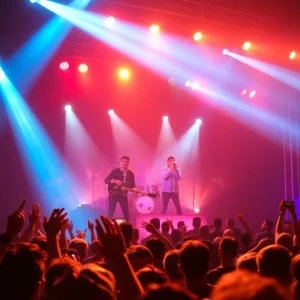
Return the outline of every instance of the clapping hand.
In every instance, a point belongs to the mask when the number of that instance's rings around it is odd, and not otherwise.
[[[96,229],[98,237],[100,244],[100,250],[103,255],[109,260],[113,260],[125,254],[126,252],[126,248],[124,239],[123,235],[119,226],[115,220],[113,220],[113,225],[106,216],[101,216],[103,226],[98,219],[95,220],[96,224]]]
[[[7,224],[7,228],[5,234],[11,238],[15,237],[22,229],[24,224],[25,219],[25,215],[24,208],[27,201],[28,200],[24,199],[19,207],[14,213],[9,216],[8,217]]]
[[[148,223],[144,221],[141,223],[141,227],[145,229],[150,233],[152,233],[152,234],[156,232],[156,229],[154,225],[150,223]]]

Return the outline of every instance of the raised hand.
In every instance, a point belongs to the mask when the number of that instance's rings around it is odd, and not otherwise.
[[[187,232],[187,225],[183,225],[180,230],[182,232],[180,233],[184,233],[183,234]]]
[[[242,214],[240,213],[238,214],[237,215],[237,219],[239,222],[243,222],[244,220],[244,218]]]
[[[54,209],[49,219],[49,221],[47,217],[44,217],[44,224],[43,224],[45,232],[46,232],[47,236],[56,236],[59,232],[63,226],[64,224],[68,222],[68,221],[67,217],[66,219],[67,213],[62,213],[64,212],[64,208],[60,209]]]
[[[287,209],[284,205],[284,200],[281,200],[279,206],[280,213],[284,213],[283,214],[285,213]]]
[[[295,209],[295,205],[294,201],[291,201],[291,206],[290,206],[287,208],[288,210],[291,214],[291,215],[295,215],[296,211]]]
[[[81,232],[78,228],[76,231],[76,237],[78,238],[85,239],[87,229],[84,230],[84,232]]]
[[[88,219],[88,229],[91,231],[95,230],[94,229],[94,223],[89,221]]]
[[[155,233],[156,231],[156,229],[154,225],[150,223],[144,221],[141,223],[141,227],[145,229],[150,233]]]
[[[5,234],[11,238],[15,237],[22,229],[24,224],[25,219],[25,215],[24,208],[27,201],[28,200],[24,199],[19,207],[14,213],[9,216],[8,215],[7,226]]]
[[[66,222],[62,225],[61,230],[61,232],[65,232],[64,233],[68,230],[69,224],[69,219],[66,219]]]
[[[107,259],[112,260],[124,255],[126,252],[126,248],[124,238],[122,234],[121,230],[119,226],[115,220],[113,220],[113,225],[106,216],[100,216],[103,224],[102,226],[98,219],[95,220],[96,224],[96,229],[99,239],[101,252]]]
[[[35,203],[34,202],[31,213],[29,210],[28,215],[28,217],[30,225],[28,226],[32,227],[36,227],[39,223],[41,218],[40,208],[38,204]]]

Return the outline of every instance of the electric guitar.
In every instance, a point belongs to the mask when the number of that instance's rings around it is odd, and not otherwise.
[[[112,183],[108,185],[108,191],[110,195],[126,195],[128,191],[129,192],[132,192],[138,194],[142,194],[142,193],[149,197],[154,198],[155,198],[158,196],[154,193],[146,193],[136,190],[132,189],[130,183],[125,183],[127,182],[120,184],[118,184]]]

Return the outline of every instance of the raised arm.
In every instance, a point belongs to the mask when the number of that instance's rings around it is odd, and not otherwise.
[[[286,208],[284,206],[284,202],[285,201],[281,200],[279,206],[279,215],[276,223],[275,232],[275,240],[276,242],[278,237],[283,231],[283,226],[284,216],[286,212]]]
[[[288,209],[289,213],[290,212],[292,219],[293,228],[294,236],[294,246],[297,246],[297,249],[300,245],[300,225],[298,220],[297,219],[296,211],[294,201],[293,201],[291,206]]]
[[[254,235],[252,230],[248,224],[245,220],[242,214],[238,214],[237,216],[237,220],[241,223],[245,230],[251,237],[251,243],[254,239]]]

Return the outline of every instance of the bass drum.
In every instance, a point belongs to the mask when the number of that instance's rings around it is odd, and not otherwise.
[[[153,199],[147,196],[140,196],[135,202],[135,207],[136,211],[140,213],[141,214],[149,214],[153,212],[154,208],[154,203]]]

